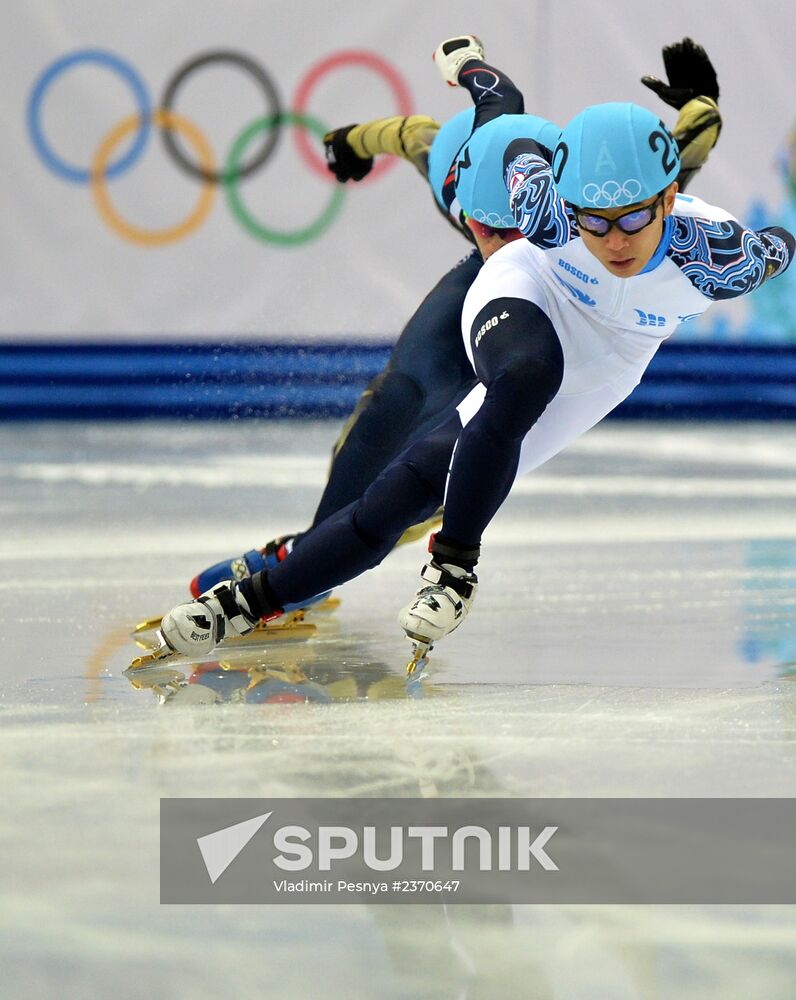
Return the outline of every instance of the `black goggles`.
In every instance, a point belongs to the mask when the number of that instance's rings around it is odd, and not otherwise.
[[[656,219],[658,206],[663,200],[664,192],[662,191],[651,204],[631,210],[611,220],[599,215],[594,215],[584,209],[573,206],[573,211],[579,228],[599,238],[605,237],[615,225],[625,235],[634,235],[646,228]]]

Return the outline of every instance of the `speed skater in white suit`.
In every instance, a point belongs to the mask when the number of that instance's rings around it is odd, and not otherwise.
[[[367,387],[337,440],[328,479],[309,528],[311,528],[361,496],[390,461],[446,418],[478,381],[461,336],[461,316],[466,293],[484,263],[478,246],[449,270],[423,299],[397,339],[386,368]],[[396,116],[336,129],[324,136],[327,166],[340,184],[366,178],[377,155],[399,156],[411,163],[428,182],[436,205],[449,223],[475,245],[475,239],[456,198],[454,169],[458,153],[472,132],[475,110],[472,105],[441,125],[425,115]],[[681,165],[677,178],[681,192],[705,162],[721,131],[718,79],[707,52],[689,37],[662,47],[667,82],[648,75],[641,81],[679,113],[672,131],[678,143]],[[277,563],[294,547],[302,542],[304,530],[280,537],[203,569],[190,583],[191,594],[196,597],[224,579],[240,580]],[[494,201],[484,207],[494,223],[514,227],[500,170],[494,171]],[[557,143],[561,128],[538,117],[526,116],[527,135],[552,150]],[[503,112],[512,115],[524,112],[523,94],[513,90],[506,94]],[[429,532],[428,521],[407,531],[404,541]]]
[[[565,127],[553,149],[511,128],[503,109],[515,89],[507,76],[484,62],[478,40],[466,35],[443,43],[435,55],[444,79],[469,89],[476,109],[473,134],[458,155],[455,192],[486,262],[466,297],[462,318],[463,341],[479,383],[451,418],[397,457],[359,499],[312,529],[285,561],[246,580],[219,584],[195,601],[179,606],[163,619],[162,636],[173,650],[191,655],[208,652],[226,635],[250,632],[259,619],[278,616],[282,609],[345,582],[380,562],[406,527],[423,519],[445,501],[443,528],[433,537],[418,593],[401,612],[398,620],[420,654],[463,622],[474,601],[482,533],[504,501],[517,475],[535,469],[597,423],[633,390],[660,344],[682,323],[703,313],[714,301],[745,295],[786,270],[796,246],[793,235],[776,226],[758,232],[745,228],[726,211],[678,194],[679,148],[665,125],[649,111],[635,104],[603,104],[586,108]],[[505,186],[509,215],[502,227],[479,203],[492,195],[496,178]]]

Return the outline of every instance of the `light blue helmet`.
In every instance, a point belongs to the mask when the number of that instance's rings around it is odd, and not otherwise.
[[[474,107],[470,107],[455,116],[442,125],[435,137],[429,152],[428,163],[429,173],[428,177],[435,199],[442,209],[447,212],[449,207],[446,203],[443,194],[443,189],[454,159],[472,131],[475,112]]]
[[[501,115],[479,127],[459,153],[457,165],[456,194],[460,206],[469,217],[492,228],[515,228],[515,222],[509,203],[509,196],[504,180],[504,154],[511,141],[528,138],[551,150],[556,146],[561,133],[559,127],[536,115]]]
[[[654,114],[641,106],[629,103],[606,103],[586,108],[565,127],[554,152],[552,167],[557,190],[566,201],[575,206],[607,209],[627,206],[655,196],[676,179],[680,169],[679,153],[676,141],[662,121]]]

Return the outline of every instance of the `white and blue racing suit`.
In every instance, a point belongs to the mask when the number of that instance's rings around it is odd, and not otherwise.
[[[479,383],[459,406],[459,412],[397,457],[358,499],[314,527],[285,561],[241,584],[250,607],[258,613],[303,600],[353,578],[383,560],[405,528],[434,513],[445,495],[444,525],[435,542],[467,569],[476,563],[482,532],[508,493],[517,474],[537,467],[597,423],[633,390],[660,344],[684,321],[700,315],[716,300],[746,294],[786,269],[794,252],[794,238],[779,227],[756,232],[744,228],[730,214],[694,198],[677,196],[673,214],[665,220],[659,246],[643,273],[625,279],[612,276],[588,250],[580,238],[573,214],[555,191],[549,164],[550,152],[528,140],[511,143],[504,161],[514,215],[524,238],[506,243],[487,260],[466,295],[462,317],[463,342]],[[468,83],[476,102],[476,125],[499,113],[501,97],[516,92],[509,80],[489,67],[487,80],[479,87],[478,63],[467,63]]]
[[[444,539],[476,550],[483,530],[505,498],[517,474],[536,468],[602,419],[633,391],[660,344],[683,322],[702,314],[714,301],[747,294],[787,268],[794,252],[794,237],[777,226],[757,232],[745,228],[727,212],[695,198],[677,196],[673,214],[665,219],[659,246],[643,272],[625,279],[612,275],[587,248],[580,237],[573,212],[559,196],[553,183],[549,151],[528,140],[515,140],[505,152],[505,177],[517,226],[526,239],[507,243],[488,259],[466,296],[462,319],[465,346],[480,383],[458,407],[464,427],[458,441],[445,496]],[[476,100],[476,128],[500,111],[501,96],[510,90],[510,81],[487,65],[471,61],[459,78]],[[496,76],[506,84],[494,86]]]
[[[572,216],[553,188],[548,164],[526,154],[509,164],[510,179],[515,185],[512,202],[519,227],[527,238],[506,245],[490,257],[466,296],[461,324],[467,352],[477,370],[477,355],[488,339],[499,340],[505,328],[507,342],[524,337],[519,325],[528,318],[523,302],[534,304],[550,321],[563,351],[563,373],[559,389],[523,440],[518,468],[520,475],[540,465],[608,414],[635,388],[658,347],[681,323],[699,317],[714,301],[745,294],[788,267],[793,250],[793,238],[784,230],[751,231],[742,227],[731,215],[696,198],[677,195],[673,214],[666,219],[658,250],[642,273],[630,278],[614,277],[588,250],[579,236]],[[458,408],[465,424],[472,418],[486,396],[487,385],[481,382]],[[518,324],[510,322],[519,310]],[[539,212],[538,190],[544,210]]]

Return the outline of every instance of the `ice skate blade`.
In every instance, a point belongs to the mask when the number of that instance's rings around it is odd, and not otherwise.
[[[331,613],[337,610],[341,603],[340,597],[331,596],[315,604],[311,604],[300,610],[304,613],[314,615],[319,614],[323,615]]]
[[[433,643],[425,639],[418,637],[408,632],[406,632],[407,637],[413,644],[413,655],[406,667],[406,676],[410,677],[417,672],[425,668],[428,663],[428,654],[433,650]]]
[[[221,648],[250,645],[256,645],[271,641],[301,641],[311,638],[317,631],[317,625],[299,620],[289,620],[283,623],[271,623],[260,622],[248,635],[231,637],[221,644]]]
[[[244,636],[231,637],[221,644],[225,647],[252,644],[259,644],[265,641],[295,641],[305,640],[313,636],[317,630],[317,625],[304,621],[304,611],[295,611],[287,615],[284,622],[260,622],[251,632]],[[131,636],[138,647],[150,653],[154,652],[160,644],[157,638],[162,621],[160,617],[145,620],[137,624],[131,632]],[[155,632],[154,637],[148,634]]]
[[[147,653],[132,660],[128,669],[133,671],[147,668],[160,661],[173,656],[177,655],[175,650],[168,644],[162,633],[158,631],[155,636],[155,643],[149,646],[141,647],[148,649]],[[142,643],[136,643],[140,646]]]
[[[155,631],[160,628],[162,621],[162,616],[151,618],[137,623],[131,632],[131,636],[134,638],[138,635],[151,631]]]

